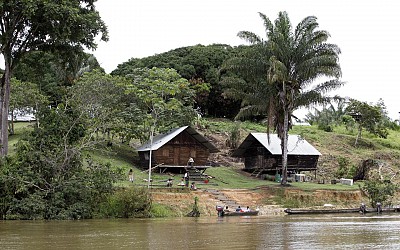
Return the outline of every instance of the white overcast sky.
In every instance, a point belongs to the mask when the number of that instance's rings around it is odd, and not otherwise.
[[[392,119],[398,119],[400,108],[400,84],[399,80],[400,66],[400,1],[390,0],[366,0],[362,1],[340,0],[329,1],[319,0],[228,0],[97,0],[96,7],[108,27],[110,40],[106,43],[101,41],[95,54],[101,65],[108,73],[115,69],[117,65],[126,61],[131,58],[139,58],[161,53],[177,48],[199,44],[205,45],[220,43],[236,46],[246,42],[237,37],[238,32],[244,30],[251,31],[265,38],[264,27],[258,12],[266,14],[271,20],[275,20],[279,11],[287,11],[294,28],[300,20],[307,16],[313,15],[317,17],[321,29],[327,30],[331,35],[329,42],[337,44],[341,49],[340,62],[343,74],[342,79],[347,84],[335,93],[375,104],[381,97],[384,101]]]
[[[293,26],[306,16],[315,15],[318,19],[320,29],[327,30],[331,35],[329,42],[337,44],[341,49],[340,62],[343,74],[342,79],[347,84],[330,95],[337,94],[376,104],[380,97],[384,100],[389,112],[389,116],[393,119],[399,119],[400,103],[399,75],[400,71],[400,1],[394,0],[366,0],[362,1],[342,0],[327,1],[323,0],[172,0],[97,0],[96,7],[108,27],[110,40],[106,42],[99,42],[98,48],[94,53],[103,68],[109,73],[122,63],[132,58],[141,58],[164,52],[181,47],[199,44],[205,45],[220,43],[236,46],[246,42],[237,37],[237,33],[244,30],[251,31],[265,38],[263,23],[257,12],[265,13],[271,20],[275,20],[279,11],[287,11]]]

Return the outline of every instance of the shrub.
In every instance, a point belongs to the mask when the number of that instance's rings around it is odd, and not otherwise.
[[[374,180],[368,180],[364,181],[364,185],[362,187],[359,183],[359,187],[363,194],[367,196],[369,200],[372,207],[376,207],[377,202],[379,202],[383,205],[389,205],[391,204],[391,200],[397,189],[398,189],[396,185],[387,180],[380,180],[376,179]]]
[[[335,177],[338,178],[352,178],[350,174],[350,171],[348,166],[350,162],[347,158],[340,156],[338,158],[338,162],[339,166],[335,174]],[[354,169],[351,170],[354,171]]]
[[[228,138],[226,142],[227,146],[231,148],[231,149],[235,149],[239,146],[240,142],[240,127],[241,129],[240,123],[236,122],[230,129]]]
[[[173,211],[173,209],[165,205],[154,203],[152,203],[150,213],[152,218],[153,217],[157,218],[168,217],[172,217],[176,215],[176,212]]]
[[[147,189],[143,188],[130,188],[128,189],[122,189],[118,190],[113,194],[109,195],[106,202],[101,203],[99,210],[99,216],[104,217],[119,218],[146,217],[150,217],[151,201],[150,194]]]
[[[318,125],[318,129],[322,130],[326,132],[333,132],[333,126],[332,126],[328,124],[320,123]]]

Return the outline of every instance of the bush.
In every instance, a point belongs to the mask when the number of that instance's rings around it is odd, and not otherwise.
[[[151,209],[150,211],[151,217],[159,218],[166,217],[172,217],[176,215],[176,212],[173,211],[173,209],[167,206],[160,204],[152,203]]]
[[[326,132],[333,132],[333,127],[330,125],[322,123],[319,123],[318,125],[318,129],[322,130]]]
[[[236,122],[229,130],[229,134],[228,138],[226,142],[227,146],[231,148],[231,149],[235,149],[239,146],[240,142],[240,130],[241,128],[240,123]]]
[[[360,190],[364,193],[363,194],[367,196],[369,200],[372,207],[376,207],[377,202],[379,202],[383,205],[391,205],[391,200],[397,189],[398,189],[396,185],[387,180],[365,180],[363,186],[359,185]]]
[[[71,108],[66,108],[60,105],[58,109],[50,109],[46,106],[37,113],[41,120],[41,125],[20,139],[17,145],[15,156],[0,161],[0,210],[2,218],[11,219],[78,219],[91,218],[95,209],[113,190],[113,185],[121,175],[112,170],[111,165],[98,163],[89,158],[84,162],[85,157],[81,154],[83,145],[81,140],[85,135],[84,124],[79,115]]]
[[[43,198],[42,195],[37,192],[32,194],[27,197],[20,199],[14,199],[7,214],[6,219],[22,219],[26,220],[41,219],[45,219],[46,202]]]
[[[335,177],[338,178],[351,178],[353,177],[349,177],[349,168],[348,166],[350,162],[349,161],[347,158],[340,156],[338,158],[338,162],[339,166],[335,174]],[[352,171],[354,171],[353,169]]]
[[[138,218],[143,217],[150,217],[151,201],[150,194],[147,189],[143,188],[131,188],[127,189],[122,189],[118,190],[113,194],[109,195],[106,202],[101,203],[99,210],[99,217],[118,218],[130,218],[134,217]]]

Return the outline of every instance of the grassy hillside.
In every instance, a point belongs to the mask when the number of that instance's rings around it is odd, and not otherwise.
[[[295,126],[289,133],[300,135],[318,149],[322,154],[318,164],[317,178],[329,180],[335,176],[339,166],[344,165],[349,168],[360,165],[364,160],[373,159],[379,161],[390,167],[397,172],[400,165],[400,132],[391,130],[388,139],[377,138],[365,132],[357,147],[354,146],[356,131],[348,131],[341,127],[334,128],[334,132],[326,132],[319,130],[314,126]],[[244,122],[239,124],[223,119],[204,119],[196,126],[197,130],[211,140],[221,151],[218,155],[214,155],[212,160],[224,167],[209,168],[206,173],[214,177],[208,186],[215,188],[253,188],[264,185],[276,186],[280,184],[250,177],[241,171],[243,166],[239,159],[230,157],[231,150],[227,145],[232,133],[238,125],[240,131],[239,144],[251,132],[266,132],[265,126],[256,123]],[[112,147],[90,152],[95,159],[106,162],[110,162],[112,166],[119,169],[126,174],[126,179],[117,184],[121,186],[140,185],[145,186],[148,173],[137,168],[136,164],[138,155],[134,149],[126,145],[120,145],[116,142]],[[25,130],[29,129],[29,123],[16,123],[16,135],[11,136],[9,142],[10,154],[14,154],[14,145]],[[155,183],[163,184],[171,175],[159,174],[155,171],[152,175]],[[321,184],[307,183],[292,183],[296,187],[300,187],[304,189],[311,189],[322,188]],[[356,189],[356,186],[352,187],[326,184],[323,188],[330,189]],[[134,184],[127,182],[127,174],[130,168],[133,168],[136,180]],[[178,175],[174,177],[175,184],[182,177]]]
[[[400,131],[390,131],[387,139],[378,138],[367,132],[363,132],[362,137],[359,141],[357,146],[355,146],[356,134],[356,129],[351,130],[347,130],[343,127],[335,127],[333,132],[327,132],[320,130],[315,126],[294,126],[289,133],[299,135],[310,143],[321,152],[322,156],[320,157],[318,165],[317,178],[328,180],[334,178],[339,168],[344,167],[350,169],[358,168],[364,161],[373,160],[378,163],[381,168],[382,173],[388,170],[387,174],[392,175],[399,171],[400,161]],[[234,130],[235,123],[229,121],[218,119],[207,120],[202,126],[201,132],[213,140],[214,143],[220,141],[218,148],[225,148],[222,152],[225,158],[229,159],[229,150],[225,145],[231,136],[232,130]],[[248,122],[243,122],[239,124],[240,130],[240,143],[251,132],[266,132],[266,127],[260,124]]]

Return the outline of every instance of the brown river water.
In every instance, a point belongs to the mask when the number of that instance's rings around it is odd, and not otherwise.
[[[400,249],[400,214],[374,215],[333,214],[335,215],[288,215],[272,217],[257,216],[249,217],[227,217],[223,218],[213,217],[185,218],[148,219],[85,220],[81,221],[0,221],[0,249],[144,249],[278,249]]]

